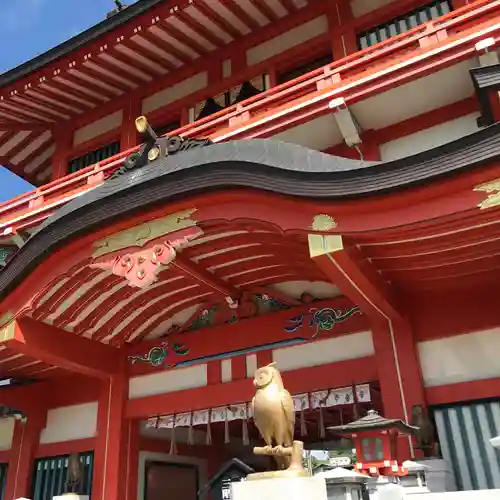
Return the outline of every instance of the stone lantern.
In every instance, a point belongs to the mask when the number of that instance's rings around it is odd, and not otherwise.
[[[341,467],[338,467],[316,474],[315,477],[320,477],[325,479],[327,491],[327,500],[369,500],[369,495],[367,487],[368,476]]]

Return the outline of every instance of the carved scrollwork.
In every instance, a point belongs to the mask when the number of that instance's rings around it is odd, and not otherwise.
[[[117,254],[116,252],[102,256],[94,260],[90,267],[110,271],[116,276],[122,277],[127,280],[130,286],[141,288],[147,288],[156,281],[158,273],[162,266],[167,266],[175,260],[178,251],[188,245],[190,241],[202,233],[197,229],[180,236],[175,239],[158,242],[136,250]]]

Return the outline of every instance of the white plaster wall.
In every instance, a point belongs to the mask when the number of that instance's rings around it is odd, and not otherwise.
[[[328,29],[328,21],[326,16],[321,16],[290,30],[285,33],[247,50],[246,56],[248,65],[253,65],[263,61],[310,40],[322,34],[327,33]]]
[[[97,429],[97,420],[98,402],[92,402],[83,404],[67,406],[53,409],[48,411],[47,418],[47,424],[40,437],[40,443],[44,444],[60,442],[95,437]]]
[[[395,1],[396,0],[351,0],[351,8],[352,12],[355,17],[359,17],[366,14]]]
[[[83,127],[75,131],[73,139],[73,144],[76,145],[81,144],[98,136],[113,130],[119,128],[123,119],[123,111],[120,110]]]
[[[15,421],[12,417],[7,419],[0,419],[0,451],[8,450],[11,448],[12,444],[14,429]]]
[[[159,394],[200,387],[207,385],[207,364],[200,364],[194,366],[172,370],[165,370],[161,372],[131,378],[129,382],[129,398],[132,399]]]
[[[474,57],[417,79],[362,100],[349,107],[361,126],[363,130],[377,130],[427,112],[436,112],[436,108],[458,102],[474,94],[474,89],[469,73],[470,69],[477,66],[477,58]],[[404,102],[404,107],[398,104]],[[432,89],[431,94],[428,89]]]
[[[232,360],[230,357],[229,359],[225,359],[221,361],[221,380],[223,383],[232,381]]]
[[[367,331],[354,334],[337,337],[279,349],[273,350],[273,361],[277,363],[277,367],[282,371],[292,370],[305,367],[321,365],[345,360],[371,356],[375,353],[371,331]]]
[[[429,387],[492,378],[500,376],[500,363],[497,356],[500,351],[500,328],[488,330],[439,339],[421,342],[418,345],[421,366],[425,386]]]
[[[155,461],[169,463],[191,464],[197,466],[199,475],[199,488],[203,487],[206,483],[208,479],[207,472],[207,461],[204,459],[200,459],[192,457],[165,454],[145,451],[141,451],[139,454],[138,477],[138,481],[137,500],[144,500],[145,477],[146,463],[148,461]]]
[[[343,139],[333,114],[329,114],[310,121],[304,124],[299,125],[274,135],[272,139],[295,144],[319,151],[324,150],[330,147],[341,143]]]
[[[246,373],[248,378],[253,378],[256,371],[258,367],[257,356],[256,354],[251,354],[246,356]]]
[[[473,113],[429,128],[407,136],[385,143],[380,146],[381,159],[384,161],[390,161],[416,154],[450,142],[475,132],[478,130],[477,121],[480,113]]]
[[[142,104],[142,113],[146,114],[157,109],[189,95],[206,87],[208,83],[208,75],[206,71],[202,73],[199,73],[178,83],[164,89],[143,99]]]

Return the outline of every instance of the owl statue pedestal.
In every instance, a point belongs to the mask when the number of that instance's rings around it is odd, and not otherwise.
[[[249,481],[236,482],[231,484],[231,500],[254,500],[257,498],[260,500],[327,500],[326,482],[323,478],[310,476],[306,477],[272,477],[268,476],[260,479],[254,478]],[[275,471],[283,473],[288,471]]]

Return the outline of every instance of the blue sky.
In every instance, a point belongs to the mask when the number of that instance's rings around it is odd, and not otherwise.
[[[113,0],[0,0],[0,19],[2,47],[0,51],[0,74],[25,62],[72,37],[104,19],[107,13],[115,7]],[[6,169],[0,166],[0,201],[7,200],[17,195],[33,189],[28,183],[11,173]],[[130,0],[123,3],[134,3]]]

